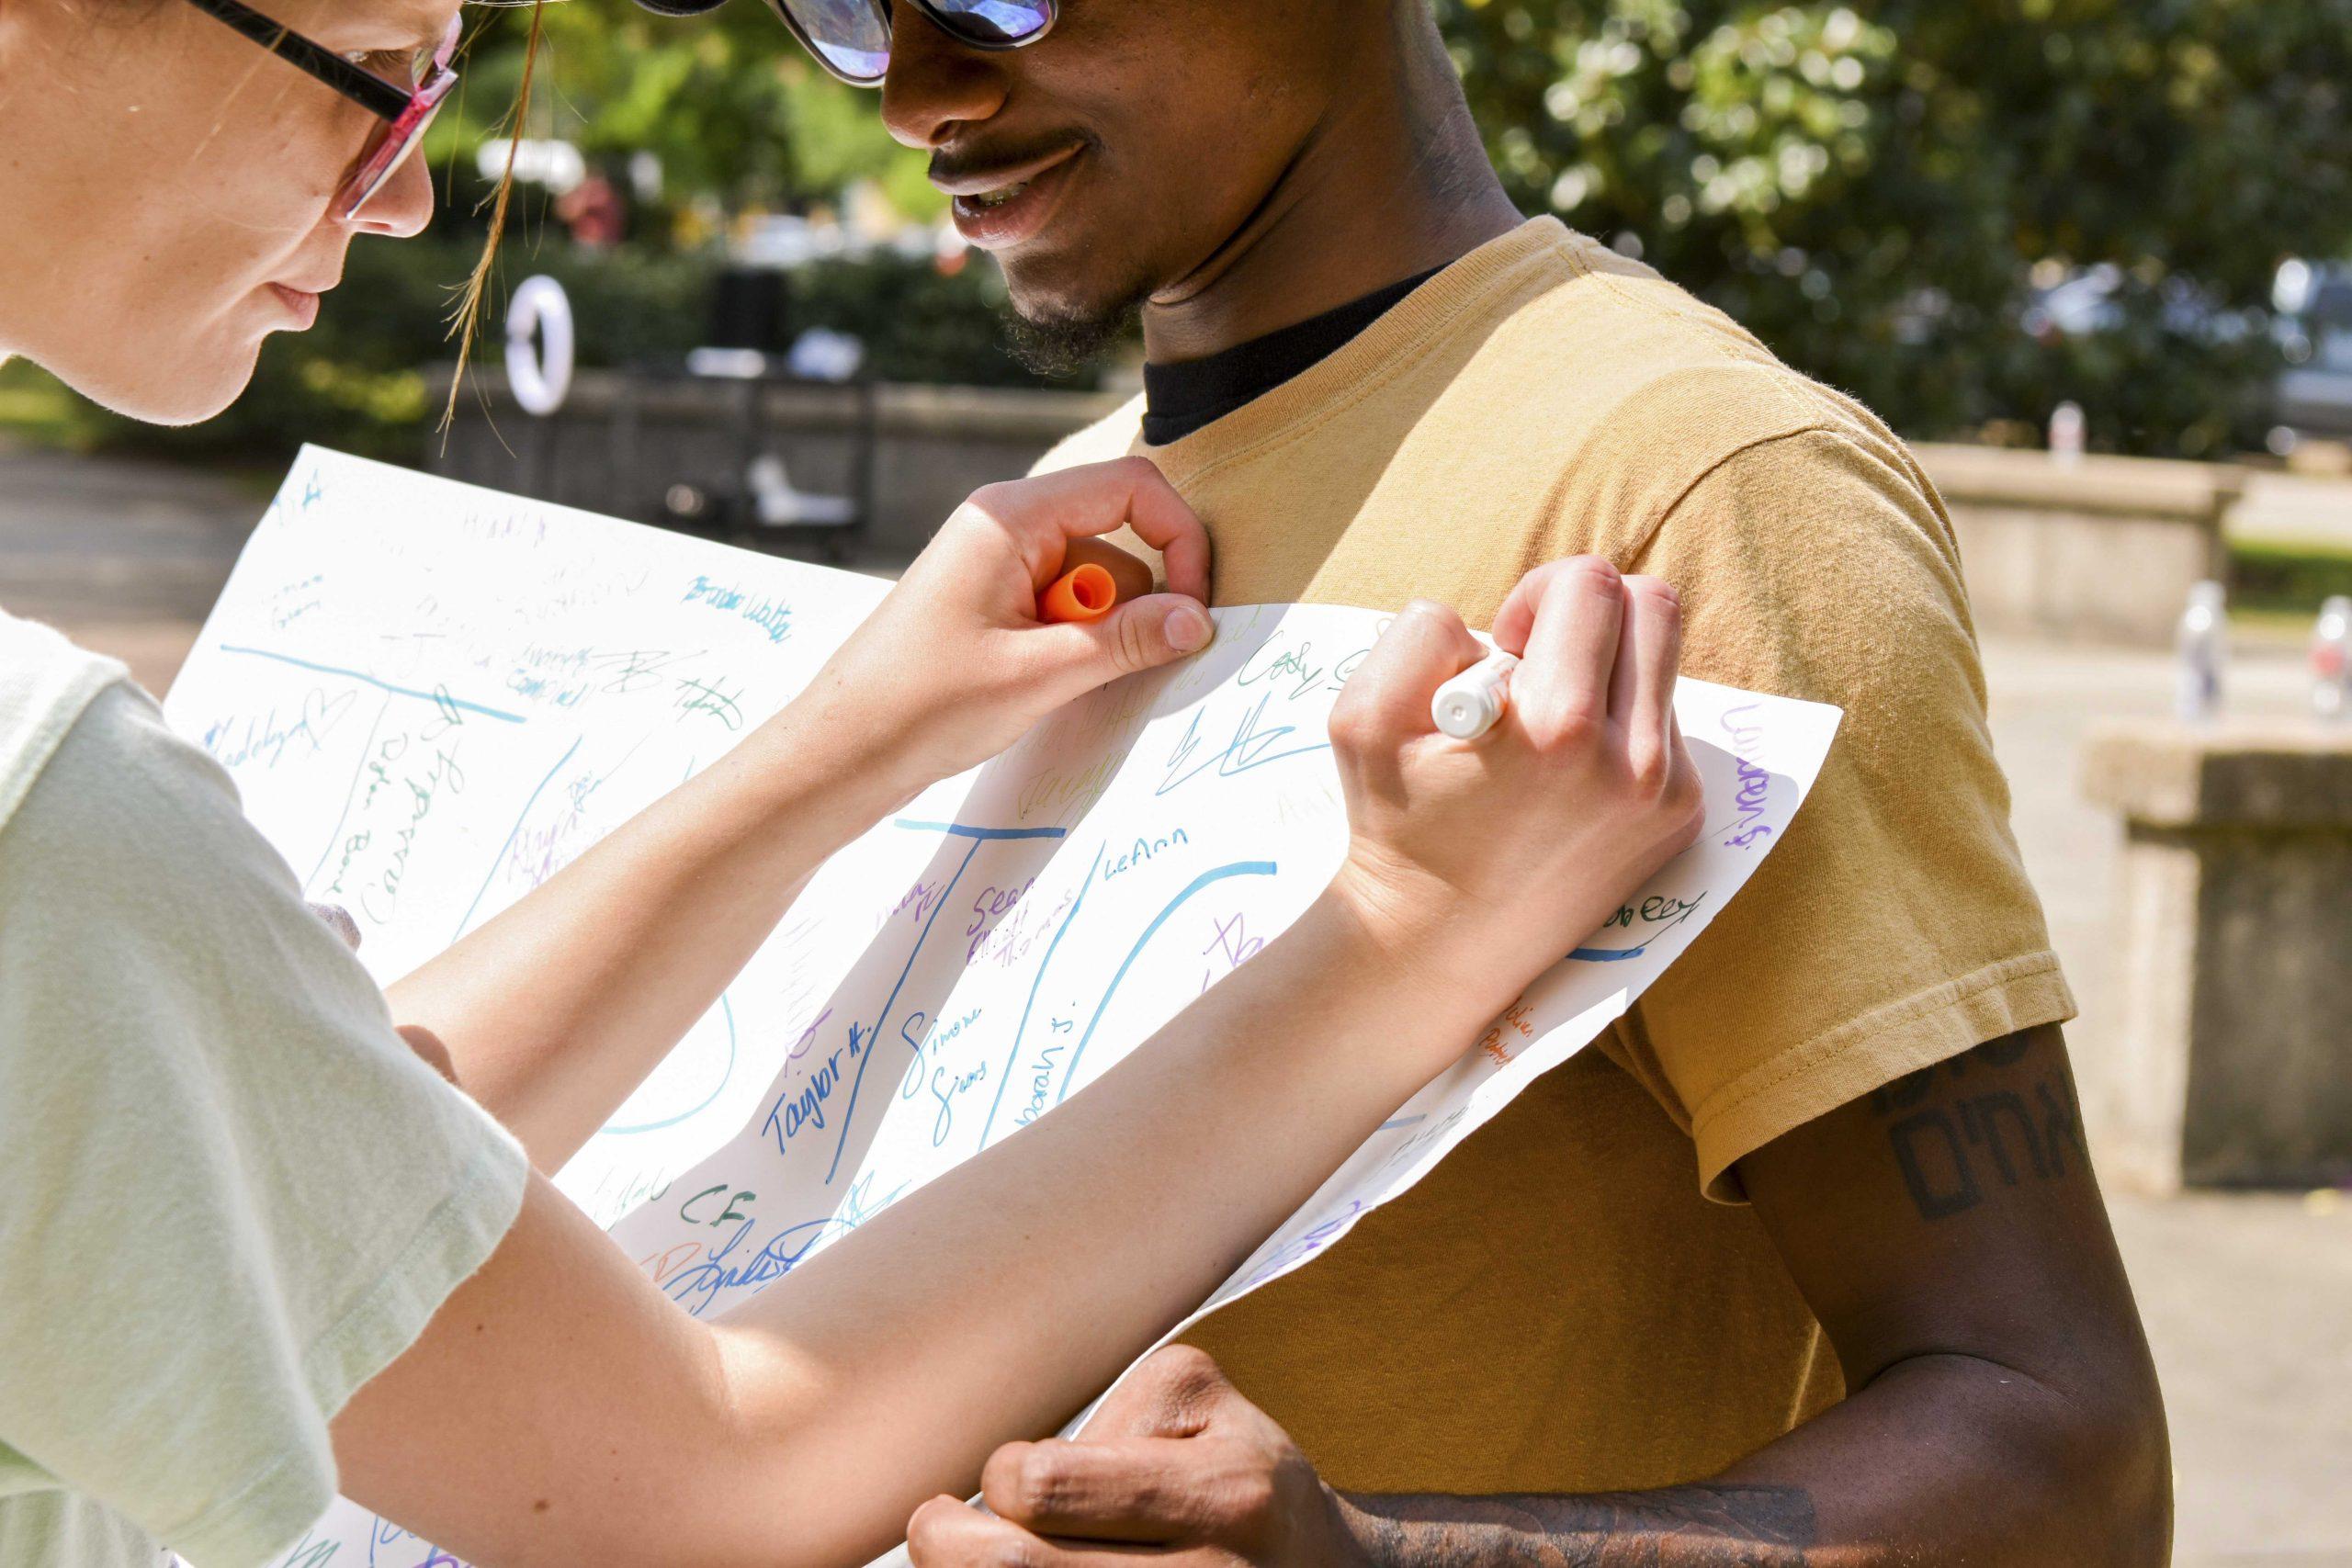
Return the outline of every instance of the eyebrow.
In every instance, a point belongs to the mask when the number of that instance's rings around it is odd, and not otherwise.
[[[430,49],[439,43],[449,24],[450,17],[442,6],[425,1],[405,7],[409,17],[411,31],[405,36],[421,49]],[[461,19],[464,13],[462,3],[455,14]]]
[[[308,37],[236,0],[192,0],[198,8],[388,120],[395,118],[408,107],[410,96],[329,51]]]

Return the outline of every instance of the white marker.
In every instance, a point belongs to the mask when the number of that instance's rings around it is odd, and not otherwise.
[[[1434,694],[1431,706],[1432,720],[1440,731],[1454,739],[1467,740],[1479,738],[1499,719],[1507,702],[1507,682],[1521,661],[1518,657],[1498,649],[1441,685]]]

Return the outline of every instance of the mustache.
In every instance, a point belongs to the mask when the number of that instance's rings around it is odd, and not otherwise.
[[[929,161],[928,177],[934,182],[948,182],[1022,165],[1057,154],[1075,146],[1083,152],[1093,147],[1092,138],[1078,133],[1066,132],[1012,142],[980,148],[943,148],[933,152]]]

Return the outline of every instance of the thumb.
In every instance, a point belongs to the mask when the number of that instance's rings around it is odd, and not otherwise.
[[[1196,601],[1180,594],[1158,593],[1122,603],[1108,615],[1090,623],[1054,626],[1057,655],[1066,651],[1073,674],[1082,674],[1090,685],[1158,667],[1204,649],[1214,636],[1214,626],[1205,609]]]

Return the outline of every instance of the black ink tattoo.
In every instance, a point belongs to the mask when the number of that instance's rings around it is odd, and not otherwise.
[[[1818,1534],[1811,1495],[1796,1487],[1697,1483],[1645,1493],[1577,1495],[1412,1496],[1351,1496],[1367,1560],[1378,1568],[1804,1568]]]
[[[1942,1220],[1979,1206],[1995,1188],[2016,1188],[2024,1180],[2057,1181],[2087,1166],[2077,1098],[2062,1058],[2039,1082],[1996,1081],[1996,1075],[2022,1062],[2037,1043],[2033,1031],[1989,1042],[1948,1061],[1908,1075],[1874,1091],[1868,1100],[1876,1116],[1894,1119],[1886,1128],[1891,1149],[1915,1207],[1924,1220]]]

